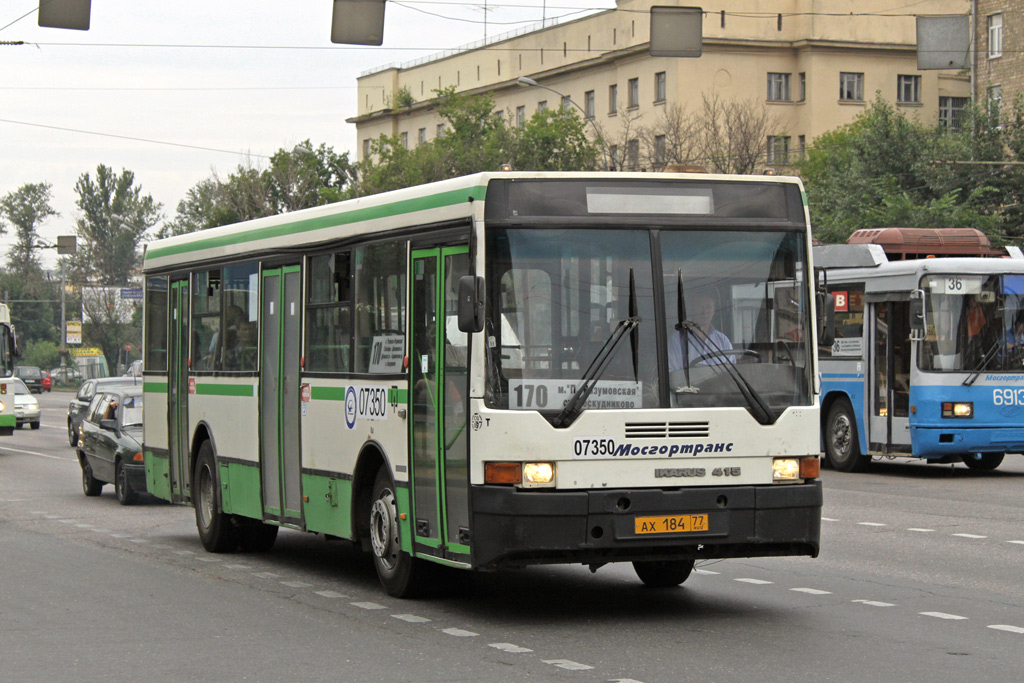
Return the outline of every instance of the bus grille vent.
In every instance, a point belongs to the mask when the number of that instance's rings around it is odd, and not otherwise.
[[[709,434],[709,422],[651,422],[649,423],[626,423],[625,428],[625,438],[635,439],[696,438],[706,438]]]

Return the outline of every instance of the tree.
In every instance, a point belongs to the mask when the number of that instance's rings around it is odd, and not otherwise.
[[[17,235],[17,241],[10,249],[8,257],[8,267],[14,272],[24,275],[38,275],[41,270],[40,262],[36,253],[39,248],[38,228],[48,217],[60,215],[49,205],[52,198],[52,186],[48,183],[29,183],[0,198],[0,234],[4,234],[7,228],[5,221],[12,225]]]
[[[700,159],[708,166],[708,170],[714,173],[750,174],[760,170],[760,166],[765,162],[765,144],[769,134],[778,134],[779,124],[763,104],[759,108],[753,101],[724,103],[717,94],[704,95],[700,114],[697,120],[700,143]]]

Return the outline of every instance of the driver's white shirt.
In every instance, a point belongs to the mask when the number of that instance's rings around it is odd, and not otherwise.
[[[725,350],[734,348],[727,336],[713,327],[706,335],[711,343],[706,345],[692,333],[688,332],[688,358],[691,362],[704,355],[712,353],[717,350]],[[683,369],[682,350],[682,332],[674,329],[668,340],[668,358],[670,371]],[[711,365],[722,364],[726,362],[735,363],[735,355],[718,356],[701,360],[697,365]]]

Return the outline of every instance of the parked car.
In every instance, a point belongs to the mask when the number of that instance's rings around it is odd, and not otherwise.
[[[79,426],[87,409],[97,393],[121,387],[136,385],[141,386],[142,382],[141,378],[114,377],[110,378],[91,379],[84,382],[73,399],[69,403],[67,418],[67,425],[69,444],[74,447],[78,445],[79,437]]]
[[[82,471],[82,485],[85,496],[98,496],[105,483],[113,483],[118,501],[122,506],[136,503],[138,493],[146,491],[144,460],[141,446],[142,436],[142,415],[143,395],[141,386],[127,386],[98,393],[91,403],[80,425],[78,456]]]
[[[50,372],[53,381],[59,385],[69,385],[81,381],[83,378],[81,373],[77,368],[70,366],[53,368]]]
[[[40,393],[43,388],[43,377],[41,369],[35,366],[22,366],[15,366],[15,376],[21,378],[31,393]]]
[[[25,382],[19,378],[15,378],[11,381],[14,387],[15,399],[16,427],[20,428],[25,424],[29,424],[32,429],[40,429],[40,408],[36,399],[31,393]]]
[[[42,382],[42,390],[46,392],[50,392],[52,388],[52,382],[50,373],[48,371],[42,370],[43,379]]]

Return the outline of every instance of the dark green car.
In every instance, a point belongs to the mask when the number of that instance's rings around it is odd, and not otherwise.
[[[141,444],[142,438],[142,413],[143,397],[141,386],[134,386],[98,393],[91,402],[81,423],[78,456],[82,471],[82,485],[85,496],[99,496],[104,484],[113,483],[118,501],[123,505],[135,504],[139,493],[146,491],[145,470]]]

